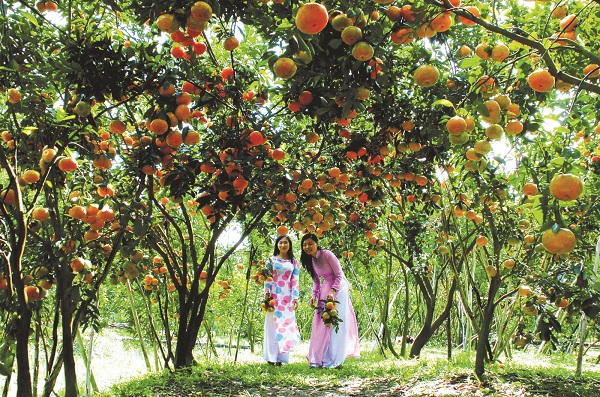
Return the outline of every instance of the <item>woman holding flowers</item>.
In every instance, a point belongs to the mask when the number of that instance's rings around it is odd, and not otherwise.
[[[264,285],[265,301],[271,303],[273,308],[266,311],[264,327],[264,358],[270,365],[281,365],[289,362],[289,352],[300,342],[300,336],[296,320],[295,310],[297,305],[299,293],[299,265],[293,254],[291,239],[287,236],[279,236],[276,240],[272,258],[267,262],[267,266],[272,273],[272,280],[266,281]]]
[[[359,357],[358,336],[358,331],[355,313],[349,295],[349,284],[344,274],[338,259],[331,251],[319,248],[317,235],[307,234],[302,237],[302,249],[301,258],[302,266],[306,269],[313,279],[313,288],[310,306],[317,307],[313,320],[308,354],[307,358],[311,367],[340,368],[347,356]],[[339,317],[339,321],[330,322],[331,313]],[[327,320],[322,314],[327,309]]]

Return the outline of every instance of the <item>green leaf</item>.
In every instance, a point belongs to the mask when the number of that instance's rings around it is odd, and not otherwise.
[[[434,102],[433,102],[432,106],[438,105],[455,108],[453,103],[446,99],[441,99]]]
[[[37,27],[39,27],[39,24],[35,16],[35,15],[26,12],[22,12],[22,15],[26,18],[34,25]]]
[[[460,61],[458,65],[459,68],[464,69],[469,69],[479,65],[480,63],[479,59],[475,57],[470,57],[472,58],[466,58]]]

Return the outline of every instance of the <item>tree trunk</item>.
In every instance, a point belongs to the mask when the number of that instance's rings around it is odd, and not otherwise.
[[[495,307],[494,299],[499,288],[501,281],[500,275],[499,273],[491,279],[487,302],[484,308],[484,310],[481,327],[478,334],[478,338],[476,354],[475,372],[479,379],[482,377],[485,371],[485,364],[487,356],[489,343],[489,335],[494,315]]]
[[[20,311],[20,316],[15,320],[16,330],[16,349],[17,371],[17,397],[32,397],[33,395],[29,358],[28,339],[29,339],[30,331],[31,312],[27,307],[26,309]]]
[[[456,278],[453,278],[451,286],[448,292],[448,296],[445,307],[443,311],[434,322],[433,318],[435,307],[435,297],[429,296],[425,299],[426,305],[426,317],[421,330],[415,339],[410,352],[410,357],[418,357],[420,354],[422,349],[434,334],[449,317],[453,303],[453,299],[457,286]],[[427,284],[422,280],[417,282],[424,294],[430,294],[431,288],[425,288]]]
[[[62,287],[60,292],[61,300],[60,304],[62,327],[62,348],[63,366],[65,381],[65,397],[77,397],[78,393],[74,354],[74,349],[72,329],[72,323],[75,300],[71,294],[75,292],[70,275],[63,271],[62,276],[63,280],[57,284]]]
[[[195,364],[195,360],[193,354],[199,332],[200,327],[204,318],[205,310],[208,298],[208,293],[210,286],[208,280],[206,286],[200,294],[196,294],[181,307],[181,320],[177,335],[177,343],[175,351],[175,368],[189,367]],[[183,319],[190,319],[184,322]]]

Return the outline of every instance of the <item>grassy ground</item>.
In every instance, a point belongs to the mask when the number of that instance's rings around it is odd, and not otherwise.
[[[224,354],[192,369],[173,373],[166,372],[133,379],[115,386],[101,396],[154,397],[188,396],[243,397],[289,397],[312,396],[330,397],[353,396],[397,396],[412,397],[473,396],[522,397],[526,396],[595,397],[600,396],[600,365],[596,364],[597,356],[586,356],[583,377],[574,379],[575,364],[574,356],[557,354],[549,356],[538,355],[534,351],[516,352],[512,360],[501,363],[490,364],[484,380],[479,382],[472,371],[474,359],[473,354],[468,352],[457,352],[452,360],[447,360],[445,355],[434,349],[426,350],[419,360],[395,359],[364,350],[360,359],[349,358],[342,369],[309,369],[300,350],[292,358],[290,364],[280,367],[274,367],[264,364],[257,353],[242,358],[240,362],[234,364],[231,356]]]

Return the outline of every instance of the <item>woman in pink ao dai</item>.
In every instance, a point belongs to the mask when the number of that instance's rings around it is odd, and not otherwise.
[[[264,327],[264,358],[270,365],[279,365],[289,362],[289,352],[299,344],[300,335],[296,320],[295,310],[297,305],[299,293],[299,262],[294,258],[291,241],[288,236],[279,236],[275,243],[274,254],[270,261],[273,280],[265,282],[264,287],[265,299],[269,293],[275,301],[275,311],[266,313]]]
[[[338,259],[331,251],[322,249],[318,246],[318,237],[313,234],[305,234],[302,239],[302,251],[301,258],[302,266],[306,269],[313,279],[313,289],[310,303],[312,307],[319,306],[325,300],[329,298],[338,301],[336,308],[341,320],[338,331],[331,327],[327,327],[321,318],[321,312],[316,310],[313,318],[309,349],[307,357],[310,367],[340,368],[347,356],[359,357],[358,332],[356,317],[349,294],[349,283],[344,274]]]

